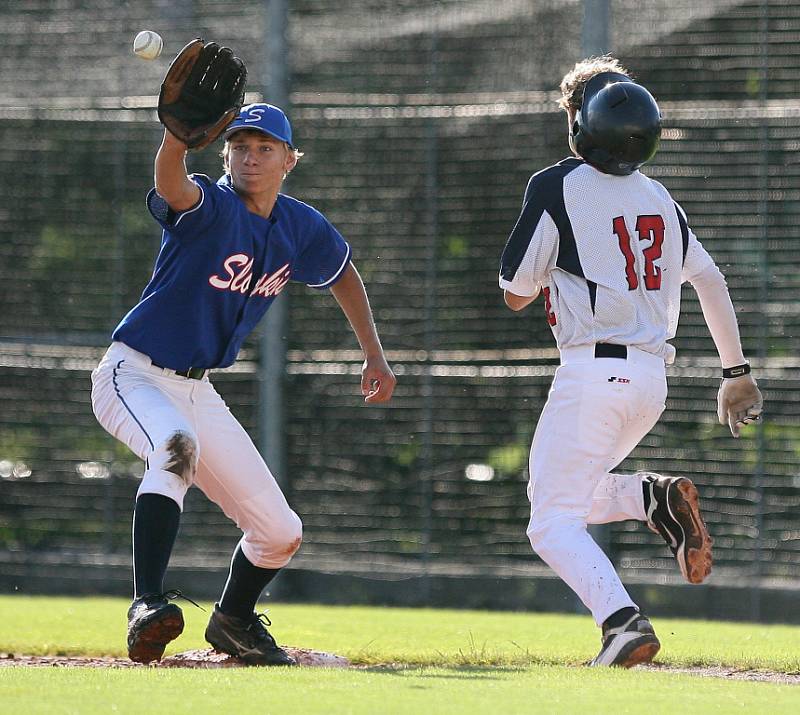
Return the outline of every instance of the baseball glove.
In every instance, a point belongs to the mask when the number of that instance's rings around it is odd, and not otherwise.
[[[237,115],[243,103],[247,73],[244,63],[227,47],[221,47],[215,42],[204,43],[201,39],[196,39],[186,45],[171,63],[161,86],[158,105],[158,118],[168,131],[192,149],[201,149],[211,144]]]

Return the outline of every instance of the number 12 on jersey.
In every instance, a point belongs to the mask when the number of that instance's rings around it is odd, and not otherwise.
[[[651,240],[651,244],[642,251],[645,263],[644,268],[644,285],[647,290],[659,290],[661,286],[661,268],[655,265],[655,261],[661,257],[665,231],[665,224],[661,215],[639,215],[637,219],[635,229],[640,241]],[[639,283],[635,265],[635,258],[631,243],[631,238],[623,216],[613,218],[613,232],[617,235],[619,247],[625,259],[625,272],[629,290],[634,290],[638,287]]]

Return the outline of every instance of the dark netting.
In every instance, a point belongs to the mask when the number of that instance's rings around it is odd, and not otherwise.
[[[350,241],[399,384],[391,406],[367,409],[359,398],[359,347],[330,294],[290,286],[285,390],[286,492],[305,524],[305,543],[292,565],[316,571],[395,579],[413,575],[531,576],[548,573],[527,544],[526,453],[558,359],[539,302],[520,315],[506,310],[496,283],[499,255],[518,213],[528,176],[567,155],[565,118],[556,106],[558,80],[581,55],[583,3],[542,0],[401,0],[295,0],[289,3],[290,89],[296,143],[306,154],[285,188],[325,212]],[[138,298],[158,247],[158,231],[143,206],[161,133],[152,109],[168,60],[195,35],[231,45],[249,64],[251,93],[261,93],[271,76],[266,3],[251,1],[52,2],[39,0],[0,9],[5,34],[0,56],[5,83],[0,93],[0,393],[0,577],[37,562],[128,565],[132,503],[141,466],[96,425],[89,404],[89,376],[115,323]],[[664,140],[647,174],[665,183],[726,275],[739,315],[744,345],[767,401],[767,421],[735,442],[715,420],[718,361],[693,291],[686,288],[667,412],[622,468],[689,475],[698,484],[715,542],[714,584],[795,587],[800,557],[797,372],[800,326],[797,240],[800,115],[795,83],[800,67],[800,9],[792,2],[612,0],[608,38],[617,55],[659,99],[665,116]],[[238,533],[219,510],[193,489],[186,507],[174,563],[224,569]],[[601,534],[626,579],[678,583],[679,575],[663,542],[640,524],[622,523]],[[214,382],[253,437],[260,435],[259,344],[254,336],[236,368],[215,375]],[[151,64],[132,57],[129,44],[143,26],[165,36],[165,56]],[[213,149],[191,156],[191,169],[218,176],[220,161]]]

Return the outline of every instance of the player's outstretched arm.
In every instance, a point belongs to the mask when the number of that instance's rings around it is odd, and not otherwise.
[[[396,383],[396,379],[386,360],[377,332],[365,288],[359,274],[354,265],[350,263],[341,278],[332,286],[331,291],[351,325],[365,356],[365,360],[362,369],[361,390],[367,403],[381,403],[390,401]]]
[[[691,280],[699,298],[704,317],[721,359],[724,377],[719,388],[717,410],[720,423],[728,426],[735,439],[740,436],[740,426],[759,420],[762,412],[763,399],[755,380],[749,373],[749,367],[743,354],[737,320],[724,277],[717,267],[712,264]]]
[[[199,187],[188,177],[186,168],[185,159],[188,148],[186,144],[165,129],[163,140],[156,155],[154,172],[155,186],[157,192],[175,212],[185,211],[196,205],[200,199],[201,193]]]

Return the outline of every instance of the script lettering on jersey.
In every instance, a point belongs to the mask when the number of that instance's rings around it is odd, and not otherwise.
[[[220,290],[228,290],[245,294],[251,289],[252,277],[253,258],[243,253],[230,255],[222,265],[227,277],[216,275],[209,276],[208,282],[211,286]],[[278,295],[290,280],[291,270],[288,263],[273,272],[263,274],[258,280],[249,295],[267,297]]]

